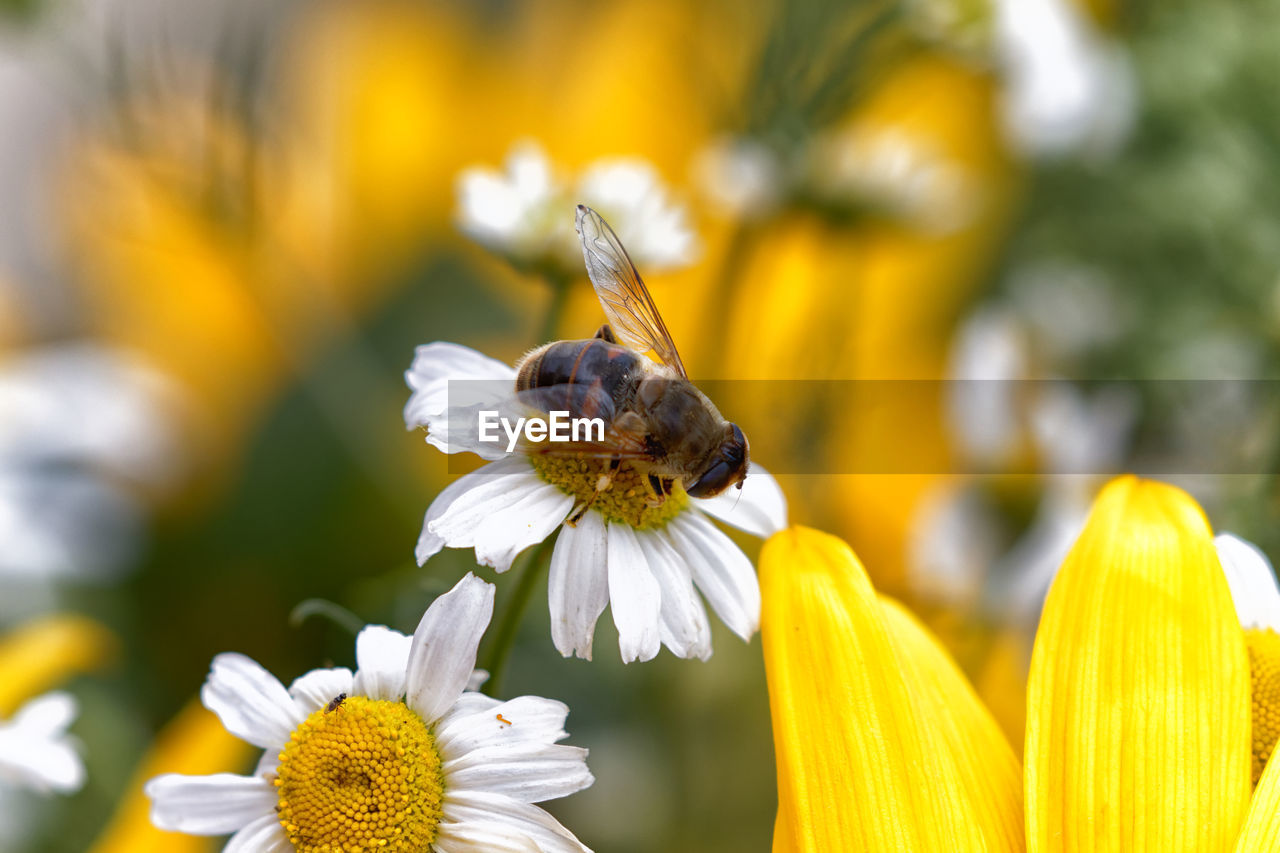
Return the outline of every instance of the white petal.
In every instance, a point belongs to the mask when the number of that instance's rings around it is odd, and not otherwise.
[[[1215,537],[1215,545],[1229,585],[1241,625],[1246,628],[1267,628],[1280,632],[1280,591],[1271,565],[1266,556],[1252,543],[1228,533]]]
[[[231,838],[223,849],[222,853],[292,853],[293,847],[280,824],[278,817],[273,813],[254,820],[239,831]]]
[[[456,721],[461,720],[475,714],[492,711],[503,704],[502,700],[491,697],[481,693],[466,691],[459,698],[439,720],[436,725],[437,737],[439,733]]]
[[[665,534],[659,531],[637,531],[636,536],[646,561],[661,589],[661,623],[662,641],[678,657],[708,659],[712,651],[710,626],[702,603],[694,590],[688,565],[677,552]]]
[[[407,429],[429,425],[430,420],[444,414],[450,406],[449,381],[491,380],[510,383],[514,381],[516,374],[512,367],[470,348],[450,342],[435,342],[416,347],[413,361],[405,376],[412,393],[403,413]]]
[[[287,741],[292,730],[304,719],[289,693],[278,680],[250,658],[236,653],[224,653],[215,657],[209,676],[201,691],[202,703],[220,718],[227,731],[254,745],[267,749],[278,749]]]
[[[607,531],[602,517],[596,512],[587,512],[574,527],[564,526],[555,544],[550,565],[548,587],[552,637],[556,649],[565,657],[576,655],[590,661],[595,625],[608,602],[609,586],[607,567]]]
[[[478,644],[492,616],[495,587],[468,573],[453,589],[436,599],[425,613],[413,637],[406,678],[406,703],[429,724],[441,717],[460,697],[474,668]]]
[[[477,691],[490,679],[490,674],[487,670],[479,669],[475,669],[469,678],[464,691],[471,692]]]
[[[74,792],[83,785],[85,774],[83,763],[71,742],[61,731],[67,723],[64,713],[68,703],[43,697],[24,706],[22,717],[0,727],[0,781],[11,780],[24,787],[38,791]],[[38,714],[43,706],[50,711],[49,717]]]
[[[203,776],[167,774],[150,779],[144,786],[144,793],[152,800],[151,821],[157,828],[197,835],[221,835],[237,831],[264,815],[274,819],[278,799],[274,787],[263,779],[226,773]]]
[[[480,828],[465,824],[445,823],[440,826],[433,848],[438,853],[540,853],[540,849],[533,841],[523,834],[507,828],[487,827]]]
[[[676,516],[665,529],[677,550],[689,565],[694,582],[722,621],[743,639],[749,639],[758,628],[761,602],[758,581],[753,567],[745,555],[726,535],[698,513],[690,512]]]
[[[443,768],[448,788],[453,791],[470,790],[503,794],[524,803],[535,803],[567,796],[590,786],[595,781],[586,764],[587,750],[563,744],[519,743],[475,750],[445,764]]]
[[[528,836],[542,853],[590,853],[587,848],[545,811],[535,806],[522,803],[502,795],[470,791],[447,791],[443,803],[443,820],[440,830],[442,836],[452,832],[456,826],[472,827],[476,829],[513,830]]]
[[[607,555],[610,602],[614,621],[619,633],[620,652],[624,662],[651,660],[659,652],[661,641],[660,620],[661,590],[648,565],[632,528],[624,524],[609,523],[607,539]]]
[[[431,531],[431,523],[445,513],[457,498],[472,488],[484,483],[486,478],[523,467],[526,463],[513,457],[483,467],[461,477],[446,486],[433,501],[425,514],[423,527],[415,551],[415,556],[420,566],[446,546],[445,540]]]
[[[490,704],[472,704],[467,714],[459,713],[461,701],[442,718],[436,729],[436,745],[445,761],[456,759],[472,751],[491,747],[522,743],[553,744],[567,736],[564,725],[569,708],[561,702],[536,696],[522,696],[503,702],[490,699]]]
[[[10,726],[21,729],[29,735],[46,738],[63,734],[77,716],[77,703],[73,695],[60,691],[55,691],[32,699],[22,706],[13,716],[9,722]]]
[[[775,479],[759,465],[752,463],[742,489],[731,488],[717,496],[697,501],[694,505],[699,509],[717,519],[753,535],[765,538],[787,527],[787,506],[785,496]]]
[[[307,715],[326,706],[335,698],[341,694],[352,694],[353,676],[350,670],[344,667],[313,670],[296,679],[289,687],[289,692],[297,704],[302,714]]]
[[[412,638],[392,629],[378,625],[370,625],[361,630],[356,642],[357,670],[353,685],[353,694],[371,698],[396,701],[405,695],[405,680],[412,643]]]
[[[446,489],[428,511],[418,554],[420,560],[440,549],[438,543],[457,548],[475,547],[477,562],[503,572],[509,569],[516,555],[525,548],[543,540],[562,523],[573,505],[573,497],[542,480],[525,458],[514,458],[486,466],[460,479],[467,481],[467,486],[457,491]],[[447,495],[449,503],[439,506]]]

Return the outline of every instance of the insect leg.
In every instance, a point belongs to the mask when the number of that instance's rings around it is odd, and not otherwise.
[[[571,526],[576,526],[599,494],[609,489],[612,485],[614,476],[620,467],[622,461],[620,457],[615,456],[610,459],[608,469],[598,477],[594,493],[579,505],[565,522]]]

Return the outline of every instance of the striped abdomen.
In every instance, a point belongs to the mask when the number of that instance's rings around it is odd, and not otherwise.
[[[516,381],[516,392],[543,411],[566,410],[576,417],[601,417],[610,422],[615,413],[626,410],[644,373],[640,355],[627,348],[599,338],[553,342],[533,351],[520,363]]]

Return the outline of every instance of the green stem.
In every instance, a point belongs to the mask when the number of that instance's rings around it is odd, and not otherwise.
[[[298,603],[290,613],[288,618],[289,624],[295,628],[299,627],[312,617],[320,617],[345,630],[353,636],[357,635],[365,626],[365,621],[348,609],[326,599],[312,598]]]
[[[755,242],[757,227],[752,223],[741,222],[735,226],[720,269],[709,295],[710,302],[706,316],[717,316],[724,313],[732,302],[734,292],[741,284],[740,280],[747,258],[750,246]],[[726,366],[726,350],[723,341],[718,341],[709,355],[704,358],[708,378],[723,379]]]
[[[543,568],[549,566],[551,550],[557,537],[554,533],[534,549],[524,564],[519,581],[504,609],[492,642],[481,667],[489,672],[489,679],[483,687],[483,692],[491,696],[499,695],[505,670],[515,638]]]

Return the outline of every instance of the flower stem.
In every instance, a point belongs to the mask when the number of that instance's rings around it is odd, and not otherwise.
[[[559,273],[549,272],[544,276],[551,291],[551,300],[548,306],[538,338],[535,342],[535,346],[555,340],[557,332],[567,306],[571,279]]]
[[[551,551],[558,534],[554,533],[536,547],[524,563],[518,583],[504,609],[492,642],[481,667],[489,672],[489,679],[481,689],[488,695],[495,696],[500,693],[506,664],[509,658],[518,629],[543,569],[549,565]]]

